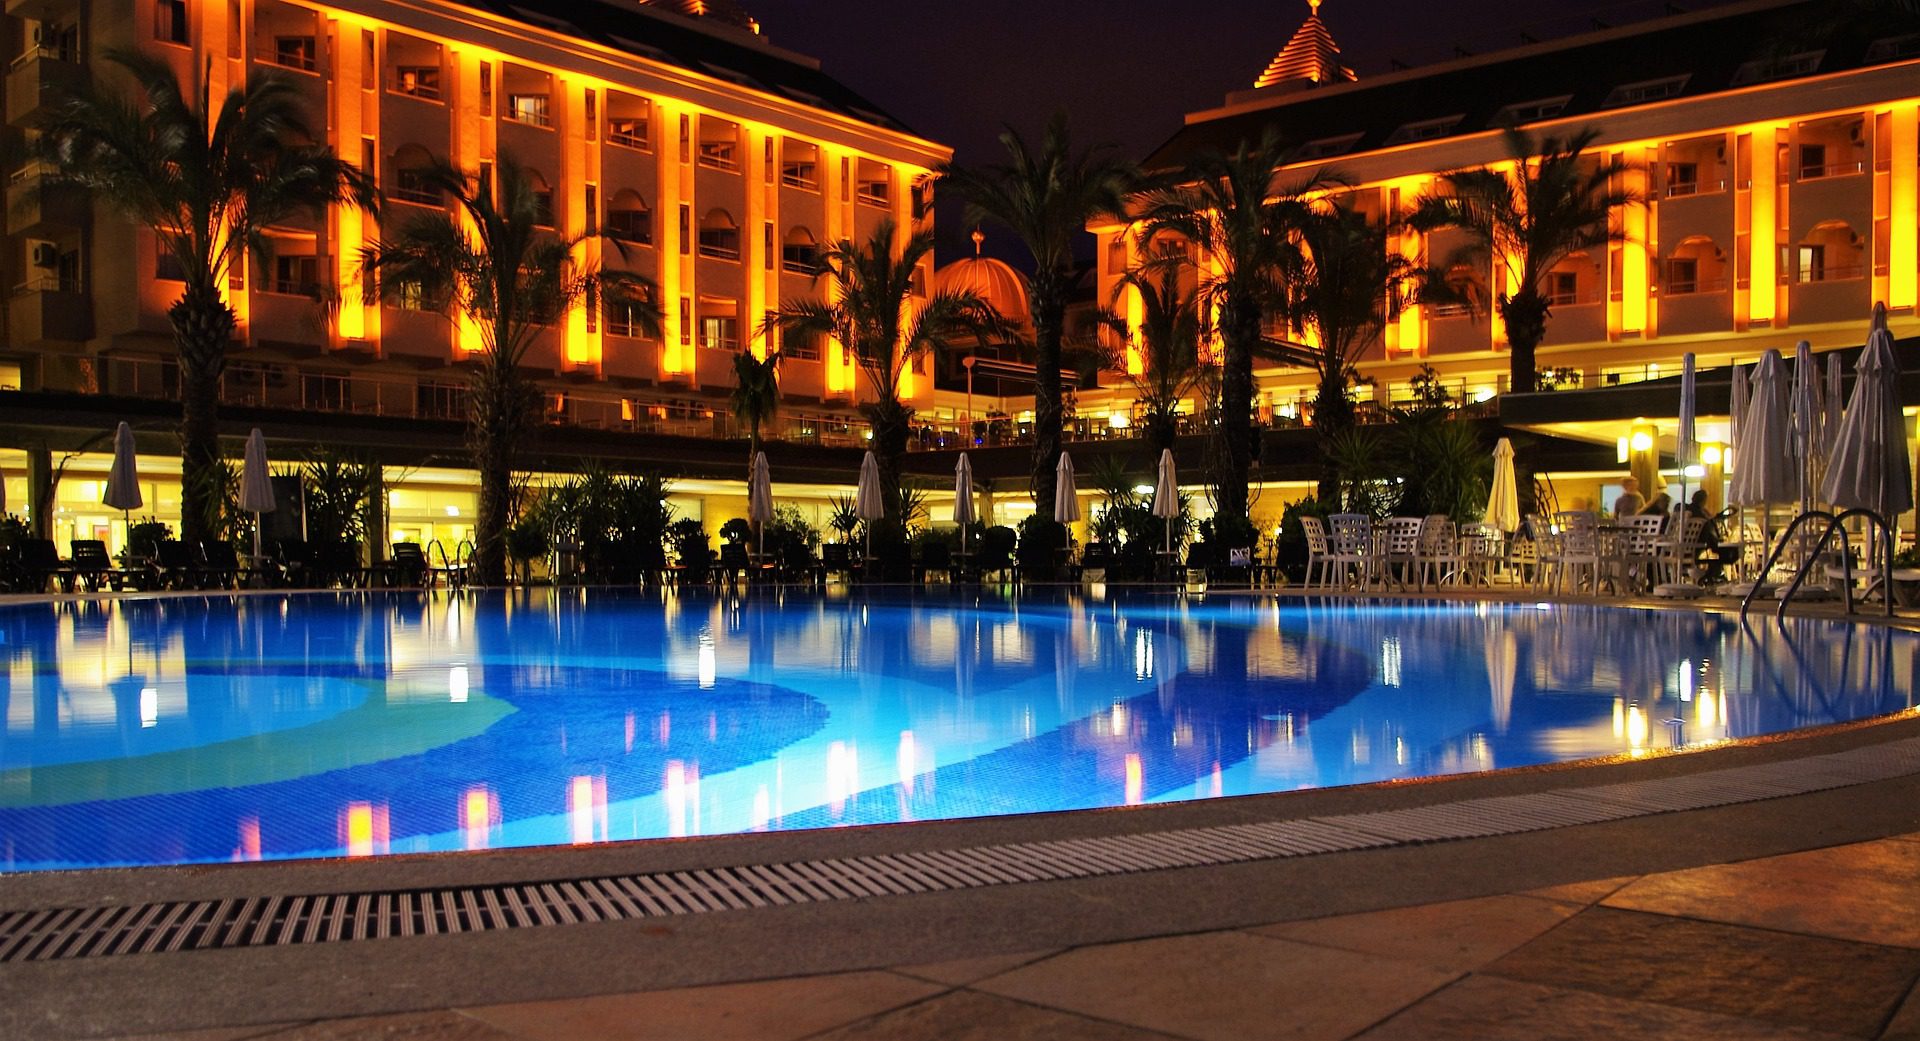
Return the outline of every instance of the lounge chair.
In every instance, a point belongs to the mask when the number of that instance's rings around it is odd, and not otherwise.
[[[59,590],[72,593],[77,575],[71,564],[59,558],[56,545],[51,539],[26,539],[20,545],[19,566],[28,591],[45,592],[50,579],[57,581]]]
[[[395,586],[426,586],[431,572],[422,545],[412,542],[393,542],[391,546],[392,553],[389,561],[387,573]]]
[[[203,576],[201,566],[186,543],[172,538],[157,543],[155,549],[154,571],[159,588],[182,589],[198,588]]]
[[[251,573],[241,566],[237,553],[232,544],[222,540],[208,539],[198,542],[199,551],[200,573],[203,582],[214,588],[238,588],[242,583],[242,577]]]
[[[99,591],[105,584],[116,591],[121,589],[126,572],[115,566],[102,540],[77,539],[71,541],[70,566],[74,572],[77,583],[92,591]]]

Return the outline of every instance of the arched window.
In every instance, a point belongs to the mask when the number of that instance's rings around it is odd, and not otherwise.
[[[783,269],[792,273],[811,276],[817,272],[819,256],[818,245],[810,230],[803,226],[795,226],[787,232],[782,242],[781,253]]]
[[[731,216],[723,209],[715,208],[707,213],[701,220],[698,233],[698,248],[700,256],[728,260],[738,260],[740,256],[740,239],[738,227]]]
[[[1726,288],[1726,265],[1724,253],[1709,236],[1695,235],[1682,240],[1665,263],[1663,291],[1668,296],[1723,292]]]
[[[1550,306],[1558,307],[1597,302],[1598,296],[1595,290],[1599,283],[1599,269],[1588,253],[1580,252],[1565,257],[1547,274],[1543,294]]]
[[[429,172],[433,164],[433,157],[424,147],[414,144],[402,145],[394,154],[391,165],[395,174],[390,195],[405,202],[438,207],[444,202],[438,187],[431,183]]]
[[[1454,317],[1467,316],[1482,307],[1487,298],[1485,278],[1482,272],[1472,265],[1458,264],[1447,269],[1443,278],[1444,286],[1456,299],[1438,304],[1431,309],[1434,317]]]
[[[1804,284],[1808,283],[1860,278],[1864,275],[1862,238],[1845,222],[1836,220],[1818,223],[1795,248],[1795,281]]]
[[[653,242],[651,211],[642,197],[632,189],[622,189],[612,200],[607,214],[606,231],[608,236],[623,243],[649,245]]]

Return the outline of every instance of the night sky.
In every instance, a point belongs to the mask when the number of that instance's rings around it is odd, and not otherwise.
[[[1247,88],[1308,14],[1304,0],[743,0],[771,42],[819,58],[827,72],[863,93],[920,134],[955,148],[960,163],[994,163],[1004,154],[995,138],[1004,123],[1035,136],[1053,111],[1066,110],[1077,142],[1116,144],[1138,159],[1172,135],[1187,112],[1221,105],[1227,92]],[[1416,66],[1452,58],[1456,45],[1476,54],[1521,44],[1524,33],[1543,40],[1593,27],[1595,20],[1618,25],[1659,15],[1674,6],[1657,0],[1442,0],[1325,0],[1321,13],[1348,63],[1363,77],[1388,71],[1393,60]],[[970,248],[950,199],[940,207],[942,261]],[[988,251],[1014,260],[1020,253],[989,229]],[[1680,0],[1687,10],[1716,6],[1719,0]]]

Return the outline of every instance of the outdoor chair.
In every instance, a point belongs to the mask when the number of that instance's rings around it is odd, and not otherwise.
[[[279,584],[296,587],[317,585],[312,547],[304,540],[296,538],[285,538],[277,541],[274,548],[272,564],[279,573],[277,577]]]
[[[1498,579],[1506,577],[1502,574],[1504,535],[1497,526],[1477,521],[1460,527],[1458,543],[1462,584],[1492,586]]]
[[[28,591],[44,592],[52,579],[60,591],[73,592],[77,575],[72,565],[60,559],[55,543],[50,539],[25,539],[20,545],[19,567]]]
[[[1307,558],[1303,581],[1303,586],[1312,587],[1330,584],[1330,570],[1332,566],[1332,547],[1322,520],[1318,517],[1304,516],[1299,518],[1307,548]]]
[[[186,543],[175,539],[166,539],[156,543],[154,566],[157,586],[168,589],[182,589],[199,588],[203,578],[201,566]]]
[[[1705,523],[1704,518],[1683,513],[1668,536],[1659,540],[1656,545],[1655,570],[1655,584],[1687,582],[1697,567],[1701,536]]]
[[[1116,567],[1116,559],[1112,544],[1105,542],[1093,542],[1088,544],[1083,554],[1081,564],[1081,573],[1083,578],[1094,578],[1103,579]]]
[[[338,586],[342,588],[353,588],[363,584],[366,576],[357,547],[346,542],[317,543],[311,546],[312,557],[309,572],[313,584],[323,588]]]
[[[1420,542],[1424,519],[1416,517],[1394,517],[1387,520],[1384,538],[1375,568],[1385,584],[1391,584],[1397,576],[1400,587],[1404,590],[1418,577]]]
[[[435,581],[444,581],[446,588],[451,590],[463,588],[467,583],[471,569],[471,543],[464,540],[457,544],[452,557],[447,554],[444,544],[436,538],[429,546],[427,552],[430,573]],[[439,564],[432,564],[434,553],[439,555]]]
[[[821,561],[804,542],[796,539],[785,542],[780,552],[778,579],[787,582],[803,582],[811,586],[820,586],[825,584],[825,569]]]
[[[1215,564],[1213,547],[1209,542],[1195,542],[1188,550],[1184,565],[1185,579],[1189,582],[1206,582]]]
[[[395,542],[391,544],[392,552],[389,563],[389,574],[396,585],[423,587],[427,584],[431,573],[423,547],[416,542]]]
[[[1550,537],[1540,557],[1544,573],[1551,575],[1551,585],[1556,594],[1564,593],[1571,573],[1574,591],[1579,592],[1584,582],[1585,587],[1597,594],[1600,580],[1600,559],[1597,527],[1562,527]]]
[[[198,558],[201,581],[214,588],[237,588],[245,571],[241,566],[233,545],[223,540],[208,539],[198,542]]]
[[[1444,586],[1450,580],[1457,584],[1462,582],[1465,560],[1460,551],[1457,529],[1453,522],[1444,515],[1429,515],[1421,525],[1417,552],[1418,580],[1423,591],[1431,575],[1435,587]]]
[[[1666,518],[1657,514],[1641,514],[1623,518],[1621,526],[1625,528],[1625,542],[1620,548],[1620,557],[1628,587],[1636,591],[1650,589],[1654,583],[1653,571]]]
[[[1327,518],[1331,528],[1331,552],[1328,562],[1342,570],[1344,586],[1346,582],[1344,575],[1350,573],[1356,576],[1358,585],[1364,589],[1370,581],[1373,549],[1372,520],[1365,514],[1336,514]]]
[[[70,566],[74,573],[77,583],[92,591],[98,591],[104,586],[109,586],[116,591],[122,588],[123,579],[127,573],[115,566],[103,540],[75,539],[70,542]]]

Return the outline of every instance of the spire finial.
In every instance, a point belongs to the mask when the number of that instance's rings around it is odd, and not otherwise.
[[[977,226],[970,236],[976,251],[976,258],[981,256],[985,236]]]
[[[1308,0],[1310,11],[1310,15],[1316,17],[1321,6],[1322,0]]]

